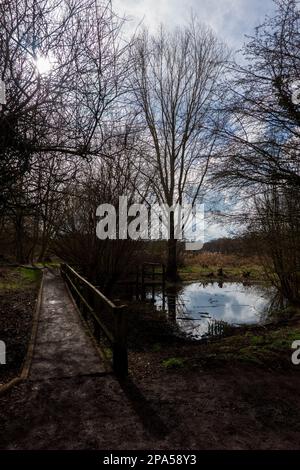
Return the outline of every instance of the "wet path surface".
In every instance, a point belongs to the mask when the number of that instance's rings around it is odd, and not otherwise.
[[[67,292],[62,279],[53,273],[47,271],[44,278],[44,284],[42,301],[37,338],[34,355],[29,376],[30,379],[39,379],[69,377],[81,375],[101,374],[105,373],[105,368],[90,338],[85,331],[83,327],[79,316]]]
[[[36,344],[28,380],[13,388],[0,397],[0,449],[89,449],[110,448],[114,441],[117,448],[135,447],[137,442],[149,439],[143,425],[134,411],[129,400],[115,377],[107,373],[93,343],[87,333],[59,275],[49,271],[45,274],[41,309]]]

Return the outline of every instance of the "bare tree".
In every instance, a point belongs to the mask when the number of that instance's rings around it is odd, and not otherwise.
[[[44,76],[40,72],[38,68],[38,61],[43,57],[45,61],[52,56],[57,49],[58,38],[66,33],[68,21],[77,10],[74,5],[64,9],[61,2],[33,1],[14,0],[10,1],[4,0],[0,5],[0,67],[1,79],[6,83],[6,104],[2,108],[0,114],[1,160],[1,191],[3,201],[11,184],[21,175],[28,170],[31,157],[37,146],[49,136],[50,123],[48,119],[50,110],[57,95],[59,86],[54,87],[54,71]],[[54,25],[54,17],[61,5],[61,9],[58,24]]]
[[[83,163],[75,181],[68,188],[68,194],[63,198],[62,207],[64,217],[59,223],[54,241],[54,251],[65,260],[78,268],[92,282],[102,287],[105,292],[110,294],[117,281],[128,272],[136,271],[136,255],[141,246],[138,242],[126,239],[102,240],[97,237],[95,228],[97,223],[96,210],[100,204],[109,203],[118,209],[119,201],[119,195],[127,195],[129,203],[137,197],[143,197],[139,183],[140,176],[131,159],[124,152],[116,157],[113,165],[106,161],[101,160]],[[136,195],[137,187],[140,191]]]
[[[300,264],[300,205],[299,190],[274,186],[273,187],[267,186],[265,192],[255,199],[255,206],[256,210],[251,219],[251,222],[248,227],[249,232],[252,233],[262,261],[269,279],[277,289],[281,295],[282,299],[295,305],[299,305],[300,299],[300,278],[299,274]]]
[[[2,219],[5,220],[6,230],[9,226],[14,235],[16,260],[21,263],[38,260],[43,261],[60,225],[63,221],[63,201],[68,195],[68,187],[74,180],[80,160],[73,157],[68,158],[64,155],[35,155],[31,160],[29,170],[14,182],[6,202],[5,213]]]
[[[229,86],[231,90],[227,103],[228,125],[220,130],[224,140],[223,163],[221,158],[216,172],[225,182],[226,186],[230,180],[232,185],[245,188],[247,186],[257,192],[260,185],[286,185],[298,188],[300,183],[299,168],[299,131],[300,115],[299,100],[300,84],[299,80],[300,74],[300,17],[299,2],[295,0],[276,0],[276,14],[272,17],[267,17],[264,23],[256,29],[255,37],[249,37],[244,49],[245,65],[232,64]]]
[[[151,181],[153,191],[158,201],[172,207],[178,203],[182,204],[185,195],[190,194],[190,203],[196,201],[208,170],[216,141],[216,132],[219,120],[216,101],[218,83],[226,58],[225,48],[219,43],[211,31],[193,20],[189,26],[169,32],[163,26],[155,37],[145,31],[138,37],[134,48],[135,70],[132,82],[134,104],[137,108],[139,126],[142,137],[149,145],[143,156],[147,167],[145,173]],[[177,241],[175,235],[174,214],[171,210],[169,227],[167,275],[170,280],[177,281]]]
[[[123,21],[112,12],[111,1],[87,0],[4,0],[0,4],[0,70],[1,78],[6,84],[7,103],[0,111],[1,175],[1,196],[3,205],[11,184],[22,174],[28,170],[31,157],[35,154],[61,154],[86,156],[103,155],[112,157],[109,145],[110,139],[120,134],[121,112],[116,122],[116,107],[120,108],[120,101],[125,89],[123,84],[130,65],[128,58],[129,44],[123,41],[121,35]]]

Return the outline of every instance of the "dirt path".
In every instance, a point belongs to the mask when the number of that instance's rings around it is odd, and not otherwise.
[[[121,383],[112,375],[106,373],[91,340],[86,334],[59,277],[48,272],[44,286],[44,294],[36,347],[29,380],[15,387],[0,397],[0,449],[112,449],[116,450],[153,449],[299,449],[300,439],[300,368],[293,371],[262,370],[259,366],[232,368],[226,366],[205,371],[200,368],[162,372],[154,368],[155,373],[145,374],[151,360],[150,354],[140,354],[140,367],[135,367],[133,377]]]

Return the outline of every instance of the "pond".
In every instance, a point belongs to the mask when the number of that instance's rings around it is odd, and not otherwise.
[[[240,325],[260,323],[263,319],[273,296],[273,290],[266,286],[237,282],[211,282],[207,283],[193,282],[176,288],[170,288],[166,291],[165,302],[163,300],[161,291],[154,292],[154,296],[149,292],[146,297],[152,298],[157,309],[161,310],[164,307],[170,319],[176,322],[181,330],[188,335],[199,339],[205,337],[209,331],[209,327],[212,323],[221,321],[227,324],[238,326]]]

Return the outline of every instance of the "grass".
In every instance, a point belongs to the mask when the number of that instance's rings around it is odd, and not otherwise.
[[[215,359],[219,362],[229,362],[233,363],[240,362],[244,362],[271,367],[277,367],[291,365],[291,356],[293,351],[292,346],[293,341],[300,340],[300,324],[274,327],[263,327],[265,328],[255,327],[253,332],[249,329],[248,331],[225,338],[215,343],[210,344],[205,347],[203,353],[203,358],[207,360]]]
[[[21,268],[6,268],[1,270],[1,274],[0,289],[1,292],[14,291],[31,288],[33,284],[38,284],[41,278],[41,272],[36,269],[25,268],[19,267]]]
[[[42,262],[34,263],[34,266],[39,268],[48,267],[56,268],[60,267],[61,262],[59,261],[51,261],[47,262]]]
[[[227,267],[223,268],[224,276],[221,278],[225,281],[236,280],[245,280],[242,272],[251,272],[250,277],[246,279],[252,281],[266,281],[266,277],[263,269],[261,266],[253,265],[244,265],[238,268],[232,267]],[[194,265],[190,265],[179,269],[179,275],[183,281],[189,281],[198,280],[202,278],[208,279],[220,279],[217,273],[220,266],[215,265],[211,265],[207,267],[203,267]],[[213,276],[210,274],[213,273]]]
[[[203,252],[196,255],[187,255],[185,259],[185,265],[179,269],[179,275],[183,281],[189,281],[202,279],[204,278],[230,280],[244,279],[256,281],[265,281],[266,277],[263,269],[257,257],[244,257],[233,255],[225,255],[217,253],[209,253]],[[218,276],[218,271],[221,267],[223,270],[223,277]]]
[[[18,270],[21,276],[21,280],[25,282],[36,282],[40,279],[41,273],[40,271],[36,269],[24,268],[20,267],[22,268],[18,268]]]
[[[185,361],[184,359],[177,357],[172,357],[162,361],[162,364],[164,368],[169,369],[173,369],[180,368],[184,367]]]
[[[247,365],[275,370],[279,369],[283,370],[295,368],[291,359],[295,350],[291,347],[295,340],[300,340],[300,311],[294,306],[293,314],[286,318],[264,325],[253,325],[237,327],[232,327],[230,335],[215,340],[198,342],[194,341],[158,341],[157,330],[151,336],[152,342],[142,352],[148,355],[144,362],[151,364],[150,370],[155,371],[156,366],[161,370],[178,370],[178,373],[185,373],[196,368],[204,368],[210,370],[216,367]]]

